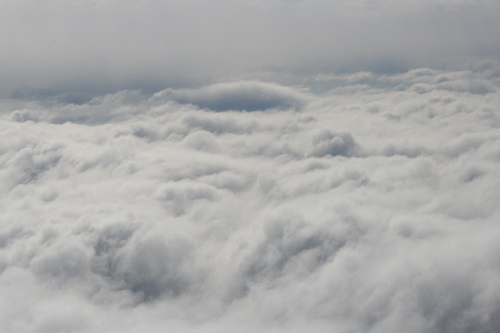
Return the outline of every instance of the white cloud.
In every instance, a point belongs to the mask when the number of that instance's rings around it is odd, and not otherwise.
[[[168,89],[152,96],[132,90],[92,98],[90,102],[77,105],[48,99],[36,101],[1,99],[0,142],[0,319],[6,332],[161,332],[227,332],[231,331],[296,332],[307,330],[350,332],[495,332],[499,322],[500,304],[498,203],[500,199],[500,135],[498,131],[499,82],[489,68],[475,72],[421,69],[395,75],[368,73],[322,76],[319,81],[334,88],[318,95],[303,89],[253,81],[222,83],[197,89]],[[489,88],[478,92],[475,81]],[[246,107],[256,99],[259,107]]]

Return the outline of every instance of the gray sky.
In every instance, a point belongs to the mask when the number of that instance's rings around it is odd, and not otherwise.
[[[255,79],[300,85],[304,79],[321,73],[371,71],[385,73],[424,67],[439,69],[462,66],[464,62],[475,62],[498,58],[500,51],[500,3],[496,1],[289,1],[224,1],[220,0],[208,1],[116,1],[53,1],[8,0],[0,2],[0,68],[2,77],[0,95],[7,96],[37,93],[52,94],[71,91],[90,95],[127,89],[141,89],[152,92],[164,89],[196,86],[228,80]]]

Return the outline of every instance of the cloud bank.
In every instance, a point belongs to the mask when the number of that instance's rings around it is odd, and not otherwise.
[[[159,93],[155,94],[155,97],[162,98],[167,98],[180,103],[191,103],[203,108],[207,108],[217,111],[240,110],[249,111],[264,110],[272,108],[279,108],[283,109],[297,107],[301,107],[308,98],[307,94],[285,87],[275,84],[265,83],[257,81],[238,81],[240,82],[221,83],[203,87],[199,89],[182,89],[178,90],[168,89]]]
[[[172,88],[153,94],[131,90],[94,97],[87,103],[74,104],[55,99],[28,100],[16,98],[0,100],[0,321],[5,332],[230,332],[399,332],[496,332],[500,324],[500,233],[498,204],[500,199],[499,73],[494,65],[473,71],[449,71],[423,68],[395,74],[368,72],[316,75],[309,83],[311,90],[253,81],[235,81],[196,88]]]

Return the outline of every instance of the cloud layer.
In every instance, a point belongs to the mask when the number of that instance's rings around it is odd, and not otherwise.
[[[370,72],[318,75],[308,83],[312,90],[253,81],[233,81],[192,89],[169,89],[153,94],[131,90],[95,97],[87,103],[73,104],[54,99],[33,100],[1,99],[0,145],[0,321],[5,332],[247,332],[333,332],[496,332],[500,321],[500,235],[498,202],[500,198],[499,72],[494,65],[473,71],[451,71],[419,69],[393,75]]]
[[[285,87],[275,84],[265,83],[257,81],[238,81],[240,82],[221,83],[203,87],[199,89],[182,89],[178,90],[168,89],[154,95],[158,98],[166,98],[181,103],[190,103],[203,108],[208,108],[217,111],[239,110],[248,111],[264,110],[274,108],[286,109],[296,107],[300,107],[305,103],[308,98],[307,94]]]

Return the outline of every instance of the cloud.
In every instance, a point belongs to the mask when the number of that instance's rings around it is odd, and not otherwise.
[[[335,156],[339,155],[348,157],[352,155],[353,152],[356,147],[356,145],[352,136],[350,133],[333,133],[328,130],[324,130],[314,137],[313,142],[313,147],[309,154],[310,156],[321,157],[328,155]]]
[[[162,98],[166,97],[180,103],[189,103],[197,105],[202,108],[209,108],[216,111],[239,110],[249,111],[264,110],[272,108],[279,108],[284,109],[302,106],[308,98],[306,94],[292,89],[275,84],[266,83],[255,81],[242,81],[230,83],[220,83],[194,90],[185,90],[187,89],[175,90],[171,89],[155,94],[155,97]]]
[[[55,96],[0,98],[0,319],[6,332],[234,332],[301,332],[312,329],[319,332],[496,332],[500,320],[499,191],[500,187],[499,80],[495,63],[457,70],[418,68],[399,73],[376,72],[360,67],[357,73],[318,72],[297,85],[284,85],[246,77],[195,87],[172,87],[155,92],[146,89],[94,95],[77,103]],[[393,13],[384,2],[353,6],[377,15]],[[245,4],[245,8],[275,10],[293,5],[280,2]],[[444,2],[440,10],[456,9],[459,16],[465,5],[460,1],[456,7]],[[138,13],[148,12],[152,3],[136,4]],[[306,12],[312,10],[306,2],[294,2]],[[96,6],[111,6],[114,2],[96,2]],[[157,4],[160,14],[165,5]]]
[[[189,242],[181,238],[169,240],[167,243],[162,236],[149,235],[140,240],[136,239],[128,244],[130,248],[122,248],[123,254],[118,256],[118,264],[117,271],[113,272],[124,284],[123,288],[131,290],[134,294],[138,294],[139,300],[153,300],[162,296],[176,296],[182,293],[189,285],[189,275],[184,276],[182,273],[182,267],[186,259],[189,255],[191,246]]]

